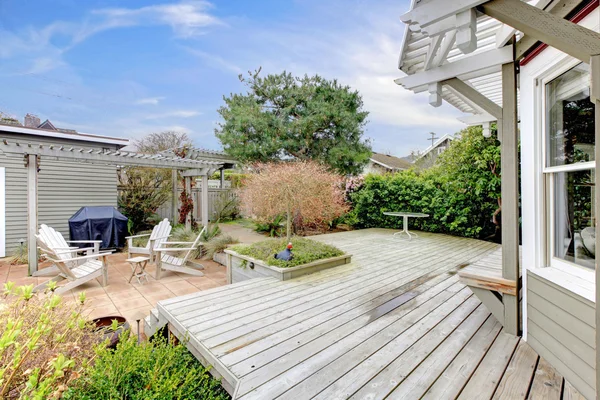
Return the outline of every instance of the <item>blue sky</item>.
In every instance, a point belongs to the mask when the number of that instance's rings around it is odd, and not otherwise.
[[[198,146],[213,149],[221,148],[213,133],[224,94],[245,91],[237,75],[262,66],[263,73],[277,73],[286,70],[298,75],[317,73],[328,78],[334,78],[360,91],[370,116],[366,131],[376,151],[406,156],[411,150],[427,148],[428,131],[435,131],[439,136],[459,130],[462,126],[455,118],[460,114],[449,106],[434,108],[428,105],[426,95],[415,95],[394,84],[393,79],[403,75],[396,67],[403,29],[399,16],[408,9],[408,1],[340,0],[215,0],[211,1],[71,0],[0,0],[0,111],[20,119],[28,112],[50,119],[55,125],[84,132],[132,138],[152,132],[166,130],[186,131]]]

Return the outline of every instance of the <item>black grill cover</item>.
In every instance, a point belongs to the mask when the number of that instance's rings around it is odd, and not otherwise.
[[[80,208],[69,220],[70,240],[102,240],[100,248],[104,249],[113,248],[124,248],[128,219],[112,206],[89,206]],[[89,244],[79,244],[79,247],[89,247]]]

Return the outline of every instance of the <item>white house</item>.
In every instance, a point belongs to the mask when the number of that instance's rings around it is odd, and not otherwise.
[[[504,325],[506,331],[520,336],[588,399],[600,398],[599,350],[600,332],[596,327],[600,314],[595,305],[600,287],[594,252],[600,241],[596,236],[597,216],[600,212],[600,179],[595,172],[600,159],[596,141],[600,141],[600,124],[595,122],[600,116],[600,45],[598,1],[521,0],[413,0],[409,11],[400,18],[406,25],[399,68],[407,75],[396,80],[399,85],[416,93],[428,93],[430,104],[436,107],[444,100],[465,113],[461,120],[470,125],[483,125],[485,136],[490,134],[489,123],[497,121],[502,154],[502,262],[497,266],[467,267],[460,274],[462,279]],[[521,193],[522,258],[519,257],[519,189]],[[520,166],[518,154],[519,141],[521,148]],[[519,166],[521,174],[521,187],[518,178]]]
[[[445,134],[430,146],[421,153],[419,155],[415,162],[420,164],[429,166],[433,164],[440,154],[447,150],[454,138],[451,134]]]

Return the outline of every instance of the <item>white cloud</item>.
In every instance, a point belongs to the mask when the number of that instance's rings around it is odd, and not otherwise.
[[[98,27],[103,27],[108,28],[141,25],[166,25],[170,26],[178,37],[187,38],[197,36],[203,34],[206,27],[217,25],[224,25],[223,21],[212,15],[208,11],[212,6],[209,2],[200,0],[195,1],[185,1],[174,4],[162,4],[144,7],[136,9],[120,8],[110,8],[95,10],[91,13],[100,17],[101,23]]]
[[[138,105],[158,105],[161,101],[165,99],[165,97],[158,96],[160,97],[154,97],[142,98],[136,101],[135,104]]]
[[[156,113],[147,115],[142,118],[148,120],[153,120],[173,118],[190,118],[198,116],[202,114],[201,112],[193,110],[173,110],[175,111],[170,111],[162,113]]]
[[[223,69],[234,73],[239,74],[243,72],[242,68],[233,63],[232,63],[217,55],[208,53],[203,51],[191,48],[186,46],[182,46],[182,48],[191,54],[200,58],[206,62],[210,66],[217,69]]]

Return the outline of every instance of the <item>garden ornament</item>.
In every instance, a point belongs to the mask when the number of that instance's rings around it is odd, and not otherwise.
[[[289,261],[293,259],[292,246],[293,248],[291,241],[286,247],[286,249],[274,255],[275,260],[276,259],[280,259],[285,261]]]

